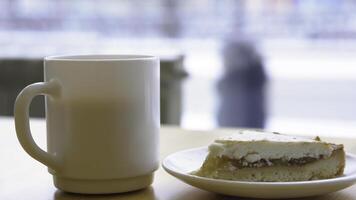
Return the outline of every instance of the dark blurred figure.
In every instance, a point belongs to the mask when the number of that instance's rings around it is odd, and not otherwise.
[[[262,128],[264,127],[266,115],[265,102],[265,93],[266,75],[264,69],[263,61],[261,56],[257,51],[253,43],[248,40],[240,39],[229,39],[225,41],[223,49],[223,58],[225,71],[218,84],[218,91],[220,98],[220,104],[218,110],[218,122],[220,126],[231,127]]]

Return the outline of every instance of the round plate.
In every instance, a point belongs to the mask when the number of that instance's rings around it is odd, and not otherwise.
[[[257,182],[235,181],[215,179],[200,177],[191,174],[189,173],[200,168],[207,155],[208,151],[207,147],[199,148],[186,150],[174,153],[165,158],[162,164],[164,169],[170,174],[186,183],[201,189],[217,193],[234,196],[258,198],[294,198],[320,195],[337,191],[353,185],[356,181],[356,156],[349,154],[346,157],[346,163],[344,175],[340,177],[329,179],[308,181],[290,182]]]

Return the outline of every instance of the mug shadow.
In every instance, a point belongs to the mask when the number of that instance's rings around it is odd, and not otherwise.
[[[129,192],[116,194],[80,194],[65,192],[60,190],[56,190],[56,191],[53,198],[55,200],[118,200],[122,199],[129,200],[140,199],[155,200],[159,199],[155,197],[154,190],[152,187],[148,187],[148,188],[136,191]]]

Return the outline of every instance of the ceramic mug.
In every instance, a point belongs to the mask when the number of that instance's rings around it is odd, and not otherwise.
[[[31,156],[48,167],[49,172],[53,175],[54,185],[59,189],[70,192],[79,193],[116,193],[137,190],[149,186],[153,180],[153,173],[158,167],[159,160],[158,156],[159,130],[160,123],[159,114],[159,60],[152,56],[130,55],[74,55],[70,56],[53,56],[44,58],[44,82],[32,84],[23,89],[16,99],[14,112],[17,137],[25,151]],[[47,152],[36,145],[31,135],[29,123],[29,108],[31,101],[36,95],[45,95],[46,103],[47,145]]]

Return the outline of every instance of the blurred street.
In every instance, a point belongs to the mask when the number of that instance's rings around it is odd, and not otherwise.
[[[320,135],[337,134],[356,137],[355,133],[349,133],[348,130],[356,130],[356,108],[354,104],[356,100],[356,93],[354,89],[356,85],[356,41],[350,40],[331,41],[325,40],[265,40],[257,45],[264,58],[266,69],[269,79],[267,88],[268,102],[268,112],[266,128],[273,130],[282,130],[315,134],[314,130]],[[0,40],[0,57],[17,57],[23,55],[30,57],[42,57],[48,55],[78,53],[133,53],[165,55],[178,52],[185,54],[185,67],[189,74],[183,85],[183,106],[182,127],[192,129],[211,129],[217,127],[215,115],[219,99],[216,93],[216,83],[222,72],[222,64],[220,54],[221,44],[218,40],[206,39],[202,40],[194,39],[127,39],[104,38],[95,34],[75,32],[42,34],[36,33],[26,33],[27,38],[16,32],[0,32],[1,38],[9,38],[4,35],[11,35],[22,39],[16,41]],[[334,48],[324,48],[330,45]]]

